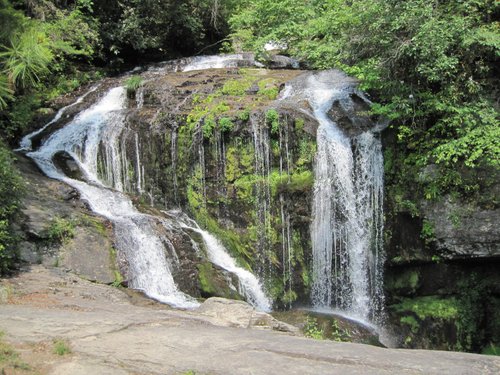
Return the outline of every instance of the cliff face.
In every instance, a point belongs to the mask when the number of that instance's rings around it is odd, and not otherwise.
[[[400,329],[401,345],[411,348],[437,348],[447,350],[483,351],[494,354],[500,335],[500,321],[496,312],[500,306],[500,275],[498,271],[500,263],[500,239],[498,197],[498,172],[494,170],[475,170],[476,177],[473,182],[477,192],[466,195],[452,194],[440,197],[424,198],[425,194],[416,186],[401,186],[393,171],[399,167],[392,161],[386,165],[388,174],[386,205],[386,244],[387,258],[385,284],[390,320]],[[415,173],[419,180],[430,181],[439,173],[437,168],[431,166]],[[385,133],[385,151],[394,157],[395,145],[391,131]]]
[[[132,162],[130,170],[130,191],[140,195],[144,203],[186,208],[197,222],[219,238],[240,262],[260,276],[278,306],[288,305],[300,298],[304,301],[308,299],[310,252],[310,226],[316,124],[305,104],[294,107],[282,105],[275,99],[286,82],[302,73],[296,70],[264,70],[231,68],[177,73],[150,78],[145,73],[145,83],[130,101],[130,111],[127,120],[128,133],[122,135],[124,144],[134,158],[138,157],[143,168],[139,172]]]
[[[286,83],[304,73],[298,70],[270,70],[240,67],[171,73],[178,68],[173,64],[149,69],[141,73],[142,83],[128,92],[128,105],[116,144],[123,160],[118,173],[111,173],[109,150],[103,145],[99,148],[98,170],[104,182],[119,178],[124,190],[142,210],[162,214],[157,210],[183,208],[203,227],[218,237],[243,267],[253,270],[264,283],[277,308],[310,303],[312,276],[311,224],[317,124],[308,103],[277,100]],[[498,266],[500,233],[498,227],[499,210],[494,207],[482,209],[473,204],[445,198],[431,201],[420,200],[417,209],[391,209],[396,198],[394,189],[387,189],[386,199],[388,207],[385,221],[386,257],[385,290],[390,320],[405,347],[478,350],[487,343],[499,344],[500,323],[495,312],[500,307]],[[203,242],[194,232],[167,234],[180,260],[174,268],[174,278],[182,291],[198,297],[221,296],[241,298],[228,284],[235,283],[234,276],[216,267],[198,254],[192,239],[201,247]],[[365,102],[354,94],[348,107],[335,101],[328,114],[350,135],[371,126]],[[102,95],[107,87],[124,83],[126,77],[104,83],[77,109],[88,107],[91,99]],[[81,179],[71,160],[61,155],[57,165]],[[121,282],[112,272],[101,281]],[[127,279],[127,264],[118,259],[119,267]],[[95,244],[96,248],[112,248],[111,243]],[[37,261],[26,253],[25,260]],[[392,147],[390,142],[386,142],[386,150]],[[72,257],[61,257],[65,263]]]

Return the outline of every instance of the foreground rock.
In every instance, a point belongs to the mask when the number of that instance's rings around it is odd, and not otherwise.
[[[51,348],[48,344],[56,338],[66,340],[73,354],[57,357],[51,356],[49,360],[35,364],[42,374],[181,374],[192,371],[198,374],[331,374],[495,374],[500,373],[500,358],[460,353],[413,350],[384,349],[365,345],[314,340],[268,330],[233,327],[245,325],[250,311],[246,305],[217,299],[209,301],[198,311],[185,311],[173,310],[145,299],[135,294],[127,295],[122,290],[89,282],[59,270],[35,266],[31,271],[0,283],[4,302],[0,307],[0,329],[6,332],[6,340],[19,348],[24,348],[21,353],[26,361],[40,356],[39,347]],[[214,326],[214,317],[218,317]]]

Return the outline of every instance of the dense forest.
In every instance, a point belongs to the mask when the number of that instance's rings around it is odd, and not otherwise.
[[[477,207],[491,210],[498,208],[498,196],[491,187],[497,182],[500,156],[499,100],[500,6],[496,0],[401,1],[375,0],[251,0],[154,1],[124,0],[94,1],[0,0],[0,274],[8,273],[17,263],[15,226],[22,195],[28,193],[14,165],[11,149],[16,147],[21,136],[43,123],[59,106],[58,98],[104,77],[120,74],[138,65],[185,56],[250,51],[263,63],[273,58],[269,47],[298,60],[303,68],[314,69],[337,68],[357,78],[372,102],[370,115],[390,121],[384,136],[384,149],[386,192],[386,222],[394,220],[392,215],[403,211],[416,218],[421,216],[419,201],[436,201],[445,196],[456,202],[472,202]],[[432,243],[434,227],[423,219],[420,239]]]

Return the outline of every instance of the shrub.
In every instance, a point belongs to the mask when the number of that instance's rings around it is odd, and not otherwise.
[[[70,238],[74,237],[75,231],[75,224],[71,221],[63,218],[56,217],[52,221],[47,231],[47,235],[49,240],[54,243],[66,243]]]
[[[69,354],[72,352],[70,347],[68,343],[66,341],[62,340],[55,340],[54,343],[54,347],[53,352],[58,355],[61,356],[68,354]]]
[[[19,210],[21,197],[24,190],[23,182],[18,172],[14,167],[11,155],[8,149],[0,142],[0,275],[4,274],[12,268],[17,258],[17,243],[12,227],[12,223]]]
[[[143,84],[144,82],[141,76],[136,75],[130,77],[125,80],[125,86],[127,93],[127,97],[130,99],[134,99],[137,91]]]

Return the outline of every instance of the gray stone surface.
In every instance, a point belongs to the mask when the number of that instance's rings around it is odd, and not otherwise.
[[[74,353],[50,363],[48,374],[180,374],[190,371],[200,374],[417,374],[500,374],[500,361],[499,357],[450,352],[384,349],[366,345],[313,340],[268,330],[234,327],[232,321],[247,320],[249,309],[242,304],[211,301],[198,311],[178,311],[152,302],[132,303],[130,297],[118,289],[89,282],[58,270],[37,266],[13,279],[2,280],[2,286],[9,291],[8,303],[0,305],[0,329],[6,332],[6,340],[12,343],[35,343],[60,338],[68,341]],[[235,312],[237,317],[228,318],[227,326],[222,326],[224,319],[218,319],[217,325],[213,325],[213,316],[227,316]],[[217,312],[221,304],[225,313]]]
[[[446,259],[457,259],[480,258],[500,257],[500,209],[490,210],[483,210],[463,202],[459,204],[450,202],[448,199],[444,199],[436,202],[424,202],[424,213],[426,218],[432,223],[436,240],[437,251]]]

